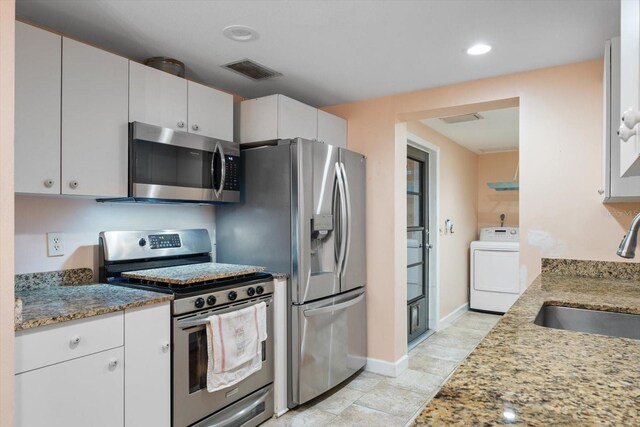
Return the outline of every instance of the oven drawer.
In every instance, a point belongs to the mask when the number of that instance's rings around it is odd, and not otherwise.
[[[15,347],[15,370],[16,374],[113,348],[122,346],[124,342],[124,329],[123,311],[66,322],[16,332]]]

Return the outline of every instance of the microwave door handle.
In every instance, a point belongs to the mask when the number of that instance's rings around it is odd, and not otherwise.
[[[342,174],[343,184],[345,192],[346,208],[346,244],[343,266],[341,267],[341,271],[344,272],[348,264],[349,255],[350,251],[351,235],[352,228],[351,225],[352,221],[351,200],[351,195],[349,186],[348,179],[344,163],[340,162],[340,166]]]
[[[224,152],[221,144],[217,141],[214,151],[214,155],[212,158],[212,183],[214,183],[215,172],[214,168],[215,158],[215,153],[218,152],[220,156],[221,160],[221,178],[219,187],[217,189],[214,187],[215,198],[220,198],[220,194],[221,195],[224,188],[226,176],[226,161]]]

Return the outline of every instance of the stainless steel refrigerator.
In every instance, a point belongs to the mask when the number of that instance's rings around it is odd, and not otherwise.
[[[364,155],[316,141],[294,139],[279,141],[275,144],[241,151],[241,203],[216,207],[216,249],[218,262],[242,263],[266,266],[270,271],[289,273],[288,292],[289,371],[288,406],[293,407],[308,401],[339,384],[365,365],[367,342],[366,333],[365,180],[366,159]]]

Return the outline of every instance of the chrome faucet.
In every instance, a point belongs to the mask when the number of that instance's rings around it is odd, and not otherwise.
[[[627,233],[623,238],[617,251],[617,255],[624,258],[630,259],[635,257],[635,251],[637,244],[637,238],[638,232],[640,228],[640,213],[634,217]]]

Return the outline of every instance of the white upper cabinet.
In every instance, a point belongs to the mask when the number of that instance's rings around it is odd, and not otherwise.
[[[326,143],[340,147],[345,148],[347,147],[347,121],[339,117],[318,109],[318,135],[317,139]]]
[[[63,38],[62,77],[62,194],[116,197],[125,197],[127,193],[128,165],[128,59],[67,38]]]
[[[183,78],[131,61],[130,66],[130,80],[129,121],[135,121],[230,141],[233,141],[233,96],[229,94]]]
[[[278,98],[278,139],[285,139],[292,138],[317,139],[317,109],[290,98],[280,95],[276,95]]]
[[[285,96],[277,94],[244,101],[240,103],[236,122],[236,138],[241,143],[249,143],[279,139],[300,138],[323,141],[329,144],[346,147],[346,121],[340,118]]]
[[[176,130],[186,131],[188,122],[187,115],[188,111],[187,102],[187,80],[177,77],[165,72],[135,62],[130,60],[129,64],[130,70],[129,83],[130,87],[129,110],[129,121],[136,121]]]
[[[620,127],[620,170],[621,176],[640,176],[640,141],[635,133],[639,130],[636,121],[640,119],[639,111],[640,83],[640,3],[636,0],[621,0],[621,30],[620,53],[620,111],[625,118],[624,123],[617,123]]]
[[[188,131],[194,133],[227,141],[233,141],[233,96],[229,94],[192,81],[188,81]]]
[[[15,192],[24,193],[60,194],[60,124],[61,102],[61,56],[62,40],[60,36],[20,22],[16,22],[15,118]]]

